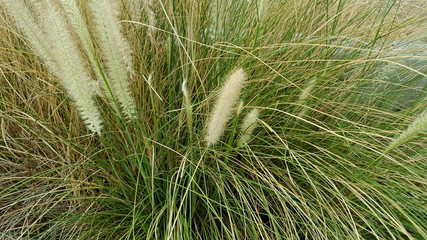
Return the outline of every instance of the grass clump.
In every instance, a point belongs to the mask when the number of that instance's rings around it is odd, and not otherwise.
[[[0,239],[423,239],[427,238],[425,199],[427,173],[425,122],[426,97],[425,40],[420,33],[425,32],[425,14],[417,1],[252,1],[134,1],[53,1],[0,0]],[[99,118],[99,129],[88,123],[89,113]],[[93,110],[88,112],[79,102],[89,100]],[[226,86],[237,73],[235,88]],[[69,86],[78,86],[78,94]]]

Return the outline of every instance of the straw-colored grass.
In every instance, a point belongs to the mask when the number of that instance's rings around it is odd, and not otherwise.
[[[151,1],[123,0],[58,1],[0,0],[0,239],[377,239],[427,239],[426,182],[427,176],[425,120],[426,98],[426,13],[421,1],[300,0],[296,1],[251,0]],[[222,88],[233,71],[240,68],[245,71],[244,86],[231,97],[221,97]],[[89,99],[98,113],[101,129],[87,123],[89,118],[80,101]],[[210,122],[221,129],[212,141],[206,138]],[[80,80],[89,86],[74,92],[71,88]],[[227,111],[223,118],[212,123],[215,112]],[[22,3],[26,11],[11,10],[10,5]],[[45,24],[54,21],[58,35],[54,37],[55,30]],[[117,4],[117,9],[101,9],[110,4]],[[225,102],[227,109],[219,106],[219,102]]]

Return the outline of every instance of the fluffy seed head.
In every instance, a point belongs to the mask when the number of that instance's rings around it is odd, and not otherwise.
[[[90,77],[90,74],[84,65],[84,61],[76,44],[73,40],[71,33],[68,28],[65,18],[56,5],[48,1],[48,5],[43,9],[41,9],[41,15],[46,16],[43,19],[43,25],[48,36],[53,54],[58,63],[59,71],[57,76],[60,80],[75,103],[80,114],[86,125],[92,132],[99,133],[102,127],[102,122],[99,111],[93,98],[94,93],[93,82]]]
[[[427,130],[427,110],[426,110],[421,114],[420,114],[408,128],[393,141],[390,144],[386,151],[387,152],[391,151],[393,149],[398,147],[408,141],[413,137],[422,132]]]
[[[104,58],[108,77],[107,82],[104,86],[107,95],[110,95],[109,88],[111,89],[114,96],[117,99],[126,115],[131,118],[135,116],[135,106],[130,89],[129,77],[134,76],[131,52],[129,44],[121,32],[122,30],[118,16],[118,7],[114,0],[91,0],[89,5],[91,10],[92,10],[95,24],[95,29],[98,37],[98,41],[101,49],[102,57]]]
[[[252,109],[245,117],[241,126],[241,134],[242,134],[238,141],[238,146],[241,147],[248,143],[251,139],[254,130],[257,126],[259,111],[258,109]]]
[[[142,4],[142,0],[129,0],[127,4],[127,9],[130,13],[131,19],[134,21],[140,21],[141,19]]]
[[[156,27],[157,23],[156,16],[153,10],[154,9],[154,5],[153,0],[146,0],[144,6],[145,10],[148,17],[148,22],[150,26],[148,29],[147,33],[152,40],[154,40],[154,32],[155,34],[153,27]]]
[[[308,99],[316,85],[316,78],[313,78],[308,84],[305,89],[303,89],[301,93],[297,102],[298,105],[304,105],[306,104]],[[307,114],[308,110],[309,109],[304,107],[300,112],[299,111],[298,117],[303,117]]]
[[[21,0],[0,0],[1,5],[13,20],[15,24],[23,34],[32,49],[44,62],[47,67],[56,75],[59,73],[58,63],[53,59],[53,54],[48,46],[48,41],[43,31],[38,24],[25,3]]]
[[[268,9],[268,0],[260,0],[259,5],[258,13],[259,17],[258,15],[260,21],[262,22],[264,19],[267,13]]]
[[[187,88],[187,79],[184,79],[182,85],[182,89],[181,89],[185,98],[188,98],[189,96]]]
[[[244,105],[244,104],[243,100],[241,100],[237,108],[237,114],[235,115],[240,115],[241,111],[242,112]]]
[[[299,97],[298,102],[300,104],[302,104],[307,100],[315,86],[316,86],[316,78],[313,78],[308,84],[306,88],[302,90],[302,91]]]
[[[82,42],[82,44],[90,62],[90,64],[96,75],[98,82],[102,82],[103,77],[101,71],[101,70],[98,66],[94,44],[92,40],[91,35],[88,28],[80,9],[77,0],[60,0],[60,3],[65,12],[68,19],[71,25],[72,26]],[[99,95],[103,95],[99,90]]]
[[[240,68],[232,72],[228,77],[220,91],[215,104],[207,125],[206,135],[205,140],[209,146],[216,144],[219,140],[225,130],[226,124],[230,118],[234,107],[240,96],[241,91],[244,85],[246,77],[244,70]]]

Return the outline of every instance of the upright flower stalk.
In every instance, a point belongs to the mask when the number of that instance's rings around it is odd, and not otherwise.
[[[141,20],[142,2],[144,0],[128,0],[127,5],[127,11],[129,12],[130,16],[133,21],[139,21]]]
[[[150,37],[151,41],[154,41],[154,32],[155,34],[153,27],[156,27],[157,23],[156,17],[154,11],[153,12],[154,6],[153,0],[146,0],[144,6],[148,18],[148,22],[150,26],[147,31],[148,36]]]
[[[303,106],[304,105],[307,103],[308,99],[311,94],[313,90],[316,86],[316,78],[313,78],[308,84],[305,89],[303,89],[298,99],[297,104],[301,106],[302,106],[302,108],[299,113],[298,116],[298,117],[302,118],[307,114],[308,110],[309,109]]]
[[[1,2],[18,27],[24,35],[34,51],[43,61],[48,68],[60,81],[71,97],[88,129],[96,133],[100,133],[102,126],[102,122],[99,111],[93,98],[94,94],[93,87],[95,82],[90,78],[90,73],[86,68],[78,47],[74,41],[72,35],[69,30],[65,19],[58,6],[51,1],[41,1],[36,9],[41,17],[42,24],[39,26],[30,12],[28,8],[22,0],[3,0]]]
[[[187,87],[187,79],[184,79],[183,83],[182,84],[182,89],[181,89],[184,96],[184,99],[186,112],[188,127],[190,135],[190,139],[194,138],[193,137],[193,118],[192,113],[193,109],[192,107],[191,100]]]
[[[234,71],[229,75],[220,91],[215,104],[214,108],[208,121],[205,140],[208,146],[211,146],[217,143],[223,134],[225,130],[226,124],[232,115],[233,109],[239,99],[246,77],[244,70],[240,68]]]
[[[37,23],[34,17],[26,5],[22,0],[2,0],[0,2],[2,6],[13,20],[15,24],[24,36],[26,41],[30,46],[33,51],[40,57],[48,68],[56,75],[59,73],[59,69],[58,64],[55,60],[50,48],[48,48],[47,43],[47,39],[41,27]]]
[[[92,11],[95,28],[101,49],[102,56],[105,61],[108,76],[105,80],[104,87],[107,94],[118,101],[126,116],[131,117],[135,117],[135,105],[131,94],[130,87],[129,78],[133,76],[133,66],[130,47],[129,44],[122,33],[122,28],[120,24],[117,11],[118,7],[114,0],[91,0],[89,6]]]
[[[259,21],[262,23],[263,22],[266,15],[268,11],[268,0],[259,0],[258,13]]]
[[[94,72],[97,79],[97,83],[103,82],[104,77],[100,66],[97,59],[94,43],[93,43],[90,32],[84,19],[78,4],[77,0],[59,0],[67,16],[70,23],[73,27],[75,31],[78,35],[82,43],[84,49],[88,57],[91,66]],[[101,93],[101,91],[97,89],[97,93]]]
[[[68,28],[66,21],[64,17],[55,4],[48,0],[44,11],[43,25],[48,36],[53,54],[56,58],[58,63],[60,63],[58,77],[74,101],[80,113],[83,120],[91,131],[96,133],[100,133],[102,123],[99,111],[93,98],[94,94],[93,87],[93,81],[90,76],[90,72],[86,68],[84,64],[84,60],[81,56],[78,47],[74,41],[72,36]]]
[[[247,144],[251,140],[253,132],[257,126],[259,111],[258,109],[252,109],[245,117],[242,123],[241,128],[241,135],[237,143],[239,147],[241,147]]]

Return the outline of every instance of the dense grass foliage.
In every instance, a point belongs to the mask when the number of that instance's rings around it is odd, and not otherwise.
[[[426,181],[427,177],[427,124],[426,13],[421,1],[361,0],[250,0],[169,0],[149,1],[127,0],[77,1],[77,12],[68,10],[63,1],[17,1],[25,4],[39,29],[38,34],[28,35],[7,7],[11,0],[0,0],[0,239],[427,239]],[[66,39],[76,50],[66,47],[55,56],[73,63],[67,56],[79,54],[80,73],[87,71],[96,84],[81,95],[71,93],[66,72],[74,66],[56,68],[29,36],[48,38],[46,50],[59,48]],[[46,23],[62,16],[70,37],[49,39]],[[89,115],[82,112],[81,98],[95,103],[99,123],[88,125]],[[242,74],[238,91],[228,88],[227,81],[236,71]],[[206,134],[216,126],[225,128],[214,143]],[[103,3],[118,4],[120,23],[114,20],[115,11],[107,8],[102,12]],[[42,14],[46,3],[53,8],[50,16]],[[226,120],[211,120],[217,116],[226,116]]]

